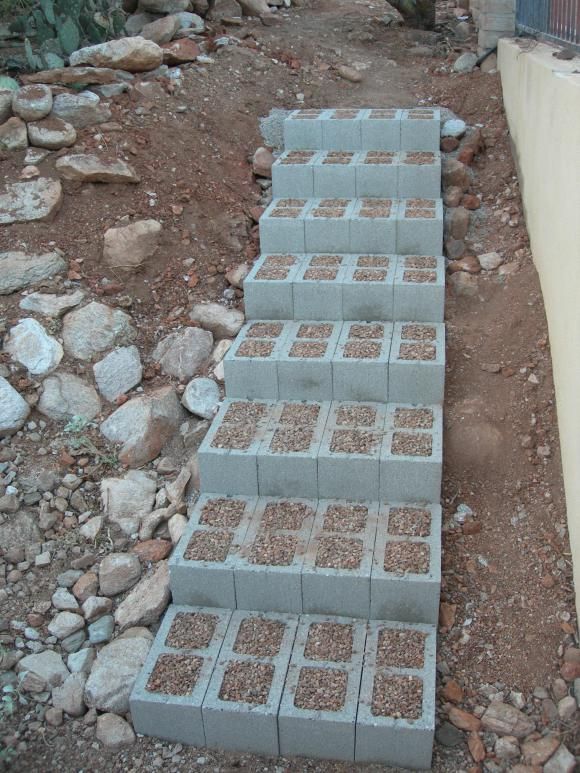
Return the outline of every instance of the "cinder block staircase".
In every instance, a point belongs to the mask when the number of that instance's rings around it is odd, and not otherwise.
[[[439,111],[423,108],[412,110],[298,110],[285,119],[285,151],[273,166],[273,200],[260,221],[262,255],[244,284],[247,322],[225,359],[226,398],[199,450],[202,495],[191,510],[189,524],[170,561],[173,600],[131,695],[131,712],[136,731],[188,744],[275,756],[295,755],[423,769],[430,768],[435,720],[435,649],[440,586],[442,419],[445,364],[443,224],[440,194]]]

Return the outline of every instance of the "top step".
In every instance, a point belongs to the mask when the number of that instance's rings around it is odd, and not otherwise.
[[[382,109],[304,109],[292,111],[284,123],[285,150],[330,150],[353,151],[369,150],[404,151],[439,151],[441,117],[440,110],[434,108]]]

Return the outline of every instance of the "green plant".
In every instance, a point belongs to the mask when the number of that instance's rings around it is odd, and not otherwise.
[[[8,718],[14,714],[16,710],[17,703],[25,704],[27,702],[14,685],[8,684],[3,687],[0,699],[0,725],[4,724]],[[4,762],[8,763],[12,760],[16,753],[15,749],[5,745],[0,740],[0,762]]]

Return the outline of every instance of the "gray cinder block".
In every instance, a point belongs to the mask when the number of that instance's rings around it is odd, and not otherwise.
[[[281,399],[331,400],[333,393],[332,369],[338,340],[341,329],[341,324],[314,321],[309,323],[290,323],[287,335],[278,357],[278,371],[279,393]]]
[[[304,214],[309,207],[309,200],[305,198],[283,198],[273,200],[262,215],[259,222],[261,252],[281,253],[285,252],[294,253],[305,253]]]
[[[293,319],[294,312],[293,289],[293,280],[303,261],[303,255],[297,254],[279,254],[277,255],[263,255],[255,264],[244,282],[244,303],[246,318],[251,320],[262,319]]]
[[[440,110],[435,108],[416,108],[402,111],[401,120],[401,150],[408,151],[439,151],[441,118]]]
[[[363,111],[352,109],[334,109],[327,112],[321,121],[322,127],[322,147],[327,150],[350,151],[360,150],[362,146],[362,137],[361,128]]]
[[[355,203],[354,199],[334,198],[323,198],[311,200],[304,216],[306,251],[310,253],[315,252],[330,252],[345,253],[349,252],[351,222]]]
[[[333,372],[333,400],[388,402],[389,382],[388,367],[393,329],[392,323],[378,322],[374,323],[344,322],[332,364]]]
[[[397,217],[398,209],[397,200],[377,198],[362,198],[355,201],[350,224],[350,253],[389,254],[396,252],[397,236]]]
[[[439,151],[434,152],[428,151],[407,151],[400,154],[398,169],[398,195],[400,199],[411,198],[441,198],[441,155]]]
[[[320,198],[334,198],[341,197],[352,199],[356,197],[356,176],[359,154],[346,151],[325,151],[318,156],[313,166],[314,184],[314,196]]]
[[[352,262],[355,264],[346,268],[344,276],[344,285],[342,293],[342,312],[344,320],[373,321],[384,321],[393,319],[394,310],[393,306],[396,265],[396,258],[392,255],[360,255]]]
[[[361,145],[363,150],[381,150],[398,152],[401,146],[401,110],[380,108],[364,110],[361,120]]]
[[[293,110],[284,122],[284,143],[286,150],[295,150],[312,149],[317,150],[323,148],[322,137],[322,120],[328,113],[329,111],[314,109]]]
[[[417,403],[442,403],[444,395],[445,369],[445,326],[441,322],[432,324],[408,322],[395,322],[393,340],[389,361],[389,401]]]
[[[227,396],[245,399],[259,398],[278,399],[278,363],[287,332],[287,327],[283,322],[274,321],[248,322],[240,331],[236,339],[224,357],[224,366],[226,390]]]
[[[313,266],[310,262],[304,264],[296,274],[293,283],[294,311],[294,319],[311,320],[339,320],[343,318],[343,287],[346,267],[326,266]]]
[[[314,189],[314,164],[320,155],[314,151],[302,150],[291,150],[283,153],[272,165],[272,191],[274,198],[294,197],[299,198],[310,198],[316,195]]]
[[[376,150],[370,150],[360,154],[357,160],[356,173],[356,197],[361,198],[367,197],[390,198],[398,197],[399,181],[399,153]]]
[[[394,279],[394,319],[424,322],[442,322],[444,317],[445,285],[445,261],[444,257],[426,256],[399,256]]]
[[[413,198],[409,199],[402,199],[399,203],[397,218],[397,253],[401,255],[413,255],[438,256],[442,254],[443,244],[443,209],[441,199]]]

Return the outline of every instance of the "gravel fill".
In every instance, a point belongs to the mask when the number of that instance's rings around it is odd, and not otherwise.
[[[384,165],[389,165],[393,164],[394,158],[394,153],[389,152],[375,151],[368,151],[365,158],[364,163],[371,165],[379,164]]]
[[[267,406],[260,403],[256,403],[248,401],[236,401],[229,406],[224,418],[224,422],[256,421],[265,416],[267,411]]]
[[[329,151],[324,159],[322,164],[350,164],[355,154],[351,152],[339,151]]]
[[[265,260],[263,265],[270,267],[278,267],[283,266],[288,267],[292,266],[296,264],[296,257],[291,254],[286,254],[284,255],[271,255],[267,256]]]
[[[165,642],[166,646],[172,647],[178,649],[204,649],[208,647],[214,635],[218,619],[216,616],[205,613],[178,613],[174,618]]]
[[[302,212],[302,208],[293,208],[289,207],[287,208],[275,208],[270,214],[271,217],[286,218],[298,218]]]
[[[319,341],[310,341],[306,342],[295,342],[290,349],[289,354],[290,357],[303,358],[308,358],[312,359],[317,358],[323,358],[325,355],[328,347],[327,343]]]
[[[150,692],[172,695],[187,695],[193,690],[197,682],[203,662],[202,657],[192,655],[170,654],[161,654],[158,659],[148,680],[146,690]]]
[[[305,206],[308,201],[304,199],[300,199],[289,198],[285,199],[281,199],[277,202],[277,206],[283,208],[289,207],[292,208],[301,208]]]
[[[302,527],[305,519],[314,515],[314,510],[303,502],[283,501],[281,502],[271,502],[266,505],[261,521],[261,527],[265,529],[299,531]]]
[[[342,218],[345,214],[345,209],[341,207],[318,207],[313,209],[311,213],[313,217],[322,218]]]
[[[357,260],[357,266],[361,267],[380,268],[388,268],[390,264],[390,259],[385,256],[381,256],[367,255],[365,256],[359,256]]]
[[[219,698],[224,701],[240,702],[258,705],[262,705],[267,703],[274,674],[274,666],[267,664],[249,661],[230,661],[226,667],[219,694]]]
[[[376,674],[374,681],[371,712],[374,716],[383,716],[397,719],[416,720],[421,717],[423,688],[422,680],[417,677],[392,676],[384,674]]]
[[[427,457],[432,455],[432,438],[430,434],[420,433],[414,433],[396,432],[393,436],[391,447],[391,451],[393,455],[402,455]]]
[[[352,659],[353,637],[353,630],[351,625],[338,623],[324,622],[320,623],[312,623],[309,628],[307,640],[303,655],[310,660],[323,660],[335,662],[348,662]]]
[[[363,545],[362,540],[358,539],[350,539],[338,536],[327,536],[320,539],[316,557],[315,565],[320,568],[344,569],[351,570],[358,569],[362,561]]]
[[[211,443],[212,447],[236,450],[246,450],[252,443],[255,438],[257,429],[257,424],[253,422],[247,422],[238,424],[222,424],[217,431]]]
[[[378,109],[372,109],[368,117],[371,119],[394,119],[396,116],[396,111],[391,109]]]
[[[355,342],[349,342],[345,344],[343,356],[346,358],[361,359],[375,359],[380,357],[381,351],[381,344],[371,341],[357,341]]]
[[[320,406],[315,404],[287,403],[284,407],[281,414],[279,424],[306,425],[315,423],[320,412]]]
[[[272,341],[252,340],[247,340],[242,342],[237,351],[237,357],[263,357],[265,358],[271,356],[274,348],[274,344]]]
[[[253,543],[249,559],[251,563],[260,565],[279,566],[288,566],[292,564],[296,552],[297,544],[297,537],[290,535],[283,535],[265,534],[257,537]]]
[[[284,427],[280,428],[275,431],[269,446],[270,451],[274,453],[295,453],[308,451],[312,442],[313,436],[313,429],[309,427],[301,426],[295,427]]]
[[[390,510],[388,521],[388,533],[397,536],[426,537],[430,535],[431,529],[431,515],[429,510],[418,508],[404,508],[394,508]]]
[[[315,154],[313,151],[299,150],[290,151],[284,159],[281,159],[281,165],[296,164],[306,164],[313,158]]]
[[[433,361],[436,357],[436,347],[431,344],[423,342],[419,342],[415,343],[401,343],[399,351],[399,359],[405,360]]]
[[[371,454],[378,444],[378,439],[376,433],[368,430],[350,429],[348,430],[335,430],[332,435],[332,439],[330,445],[330,451],[334,453],[367,454]]]
[[[436,282],[437,276],[435,271],[425,270],[406,270],[403,275],[403,279],[405,282],[420,283],[432,283]]]
[[[417,219],[422,218],[427,219],[431,219],[435,218],[435,211],[430,209],[411,209],[407,208],[405,213],[405,217],[412,219]]]
[[[327,199],[322,199],[319,204],[320,207],[325,208],[345,208],[349,203],[349,199],[343,198],[338,199],[331,198]]]
[[[219,563],[225,562],[233,540],[233,533],[225,531],[200,531],[194,532],[184,554],[185,560],[204,561]]]
[[[338,270],[329,268],[309,268],[304,273],[304,280],[315,281],[332,281],[336,279],[338,274]]]
[[[417,324],[410,324],[402,326],[402,338],[407,340],[424,341],[432,341],[436,339],[436,332],[435,328],[429,325]]]
[[[354,281],[361,282],[365,281],[368,282],[379,282],[384,281],[387,277],[387,271],[379,269],[356,269],[353,275]]]
[[[359,111],[355,109],[347,109],[344,108],[340,109],[336,109],[332,115],[331,114],[331,119],[356,119],[359,113]]]
[[[353,426],[360,427],[373,426],[376,419],[376,409],[369,406],[361,405],[341,406],[336,413],[336,424],[339,426]]]
[[[396,408],[394,416],[394,424],[395,428],[422,429],[428,429],[433,427],[433,414],[431,410],[427,408]]]
[[[333,331],[333,325],[329,324],[302,324],[298,330],[296,338],[305,338],[322,339],[330,337]]]
[[[405,258],[405,267],[409,268],[420,269],[432,269],[437,267],[437,261],[435,257],[425,256],[410,256]]]
[[[253,324],[248,330],[246,334],[247,338],[278,338],[282,332],[283,328],[283,324],[279,323],[269,323],[259,322]]]
[[[429,545],[425,543],[398,541],[396,542],[388,542],[385,549],[384,564],[384,571],[402,575],[409,573],[416,574],[427,574],[429,570],[430,551]]]
[[[300,672],[293,705],[300,709],[316,711],[338,711],[342,709],[345,703],[348,677],[347,672],[337,669],[302,667]]]
[[[423,667],[426,635],[422,632],[408,629],[404,630],[396,630],[386,628],[379,630],[376,658],[376,663],[378,667],[408,668],[419,669]]]
[[[313,267],[328,266],[338,266],[342,265],[343,260],[342,256],[338,255],[317,255],[312,257],[309,263],[309,265]]]
[[[362,324],[352,324],[349,330],[349,338],[354,339],[381,339],[384,335],[384,326],[380,324],[370,324],[366,325]]]
[[[250,655],[258,657],[273,657],[278,654],[281,646],[286,626],[282,621],[272,620],[258,616],[245,618],[240,625],[233,649],[237,654]]]
[[[306,119],[304,120],[314,119],[321,116],[323,111],[319,109],[307,108],[300,110],[297,114],[293,116],[293,119]]]
[[[380,218],[386,218],[390,217],[391,211],[391,207],[383,206],[385,207],[374,206],[372,207],[364,207],[359,210],[359,216],[362,217],[371,219]]]
[[[404,163],[414,165],[418,165],[433,164],[435,161],[435,157],[434,153],[430,152],[407,152],[405,156]]]
[[[327,509],[324,518],[323,527],[324,531],[352,532],[356,533],[361,532],[365,529],[368,512],[368,508],[363,505],[351,504],[349,505],[330,505]]]
[[[256,279],[263,280],[284,280],[288,277],[289,273],[289,269],[281,267],[272,267],[268,268],[263,266],[256,274]]]
[[[225,498],[219,498],[210,500],[203,506],[200,518],[200,523],[210,526],[230,529],[235,528],[239,525],[246,508],[246,502],[240,500]]]

